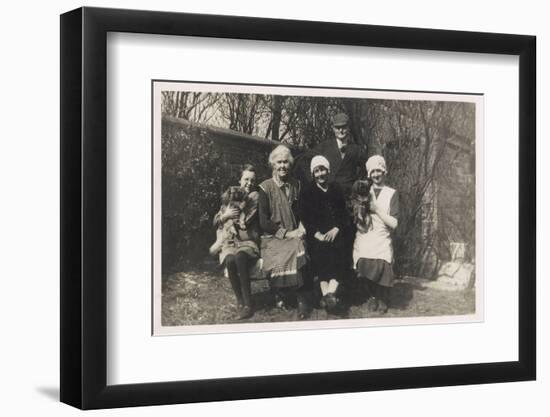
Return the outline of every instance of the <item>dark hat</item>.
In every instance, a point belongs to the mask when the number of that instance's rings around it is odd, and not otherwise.
[[[344,126],[348,125],[349,121],[349,117],[344,113],[338,113],[333,117],[332,122],[333,126],[336,127]]]

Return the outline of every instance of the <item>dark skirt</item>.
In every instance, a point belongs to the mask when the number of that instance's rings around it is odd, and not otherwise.
[[[392,265],[386,261],[381,259],[374,259],[360,258],[357,263],[357,274],[359,278],[365,278],[382,286],[389,287],[393,286],[394,277]]]
[[[314,276],[318,277],[320,281],[326,281],[332,279],[339,281],[343,279],[347,258],[344,249],[345,249],[341,243],[337,244],[326,242],[321,242],[313,238],[308,245],[310,247],[311,263]]]

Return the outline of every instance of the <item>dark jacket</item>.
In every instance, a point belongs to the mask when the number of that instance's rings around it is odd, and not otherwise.
[[[310,255],[312,271],[322,281],[334,278],[338,280],[343,278],[346,265],[351,263],[348,253],[352,254],[349,246],[351,229],[347,212],[345,199],[343,193],[338,185],[334,183],[329,183],[328,191],[322,191],[317,185],[313,184],[305,188],[299,201],[301,217],[306,230],[307,247]],[[322,234],[326,233],[334,227],[338,227],[339,231],[333,242],[319,241],[315,236],[316,231]]]
[[[342,157],[335,138],[331,138],[322,142],[316,146],[313,150],[316,155],[322,155],[326,157],[330,164],[330,176],[328,180],[333,181],[339,185],[344,193],[346,200],[350,196],[353,183],[359,178],[363,178],[366,174],[366,170],[365,166],[366,160],[366,154],[360,146],[354,143],[350,143],[346,146],[346,150],[343,159]]]
[[[302,221],[306,229],[307,237],[312,241],[316,232],[324,234],[334,227],[338,227],[340,231],[339,236],[349,233],[349,217],[346,210],[346,202],[341,188],[336,183],[329,183],[328,189],[325,193],[315,184],[310,185],[304,189],[299,200],[299,210]]]

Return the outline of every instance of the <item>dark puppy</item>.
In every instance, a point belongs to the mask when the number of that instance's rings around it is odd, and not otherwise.
[[[367,232],[371,226],[372,222],[370,211],[371,194],[372,180],[368,179],[358,180],[353,184],[351,197],[353,213],[353,218],[358,230],[363,233]]]

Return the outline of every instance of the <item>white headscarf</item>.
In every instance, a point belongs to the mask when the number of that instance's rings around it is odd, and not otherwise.
[[[387,173],[386,165],[385,161],[383,157],[379,155],[374,155],[369,158],[366,163],[366,167],[368,176],[370,177],[371,173],[373,170],[378,169],[384,172],[385,173]]]
[[[313,174],[314,169],[319,166],[323,166],[324,167],[329,171],[330,171],[330,164],[328,160],[323,156],[321,155],[317,155],[312,158],[310,166],[311,173]]]

